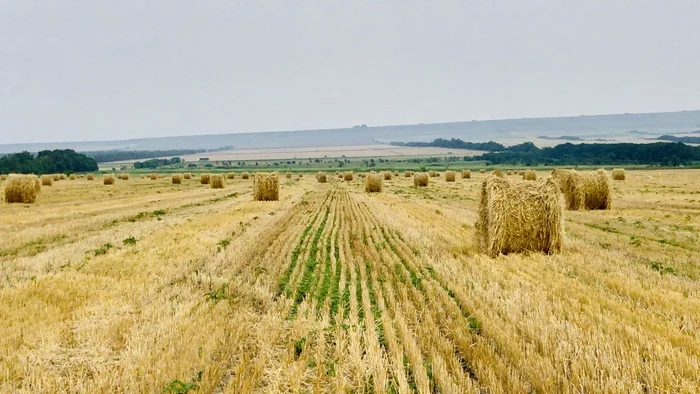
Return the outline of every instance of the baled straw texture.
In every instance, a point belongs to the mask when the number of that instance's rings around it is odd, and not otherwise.
[[[221,189],[225,188],[226,183],[226,179],[224,175],[222,174],[214,174],[216,175],[211,175],[210,181],[210,185],[212,189]]]
[[[522,173],[522,175],[524,180],[536,180],[537,178],[535,171],[531,170],[527,170]]]
[[[448,182],[455,182],[456,176],[456,175],[455,171],[446,171],[445,174],[445,181]]]
[[[461,175],[463,179],[467,179],[471,178],[471,171],[467,169],[463,169],[461,173]]]
[[[173,174],[171,178],[172,185],[173,184],[180,184],[182,183],[183,175],[181,174]]]
[[[253,197],[254,201],[279,201],[279,175],[276,171],[272,173],[255,173],[253,181]]]
[[[41,176],[41,185],[44,186],[53,186],[53,184],[54,180],[52,175],[51,175],[46,174]]]
[[[113,174],[105,174],[103,177],[103,184],[106,185],[114,185],[115,182]]]
[[[368,174],[365,179],[365,192],[370,193],[378,193],[383,191],[383,180],[386,179],[379,174]]]
[[[415,173],[413,177],[414,179],[414,186],[417,187],[424,187],[428,186],[429,180],[429,175],[426,173]]]
[[[605,170],[601,169],[594,171],[586,171],[564,170],[557,169],[552,171],[552,175],[563,193],[566,203],[566,209],[571,210],[610,210],[612,202],[612,187],[610,178]]]
[[[354,173],[349,171],[343,174],[343,179],[346,181],[352,181],[354,177]]]
[[[327,181],[327,174],[324,172],[319,172],[316,174],[316,178],[319,183],[326,183]]]
[[[612,170],[612,179],[615,180],[625,180],[626,176],[625,171],[623,168],[617,168]]]
[[[31,204],[35,202],[41,189],[41,182],[36,175],[31,175],[11,174],[6,178],[6,182],[4,186],[5,202],[10,203],[20,203]]]
[[[211,178],[211,174],[206,173],[200,175],[200,184],[205,185],[210,183]]]

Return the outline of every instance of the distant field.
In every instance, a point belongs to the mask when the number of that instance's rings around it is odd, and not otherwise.
[[[312,175],[281,180],[280,202],[251,202],[252,180],[234,179],[223,189],[211,189],[195,180],[173,185],[168,177],[152,181],[135,176],[107,187],[100,180],[65,180],[43,188],[36,205],[0,204],[0,392],[104,392],[149,393],[174,392],[231,393],[343,392],[366,393],[563,393],[700,392],[700,170],[628,171],[626,181],[615,182],[612,211],[565,212],[565,245],[561,255],[519,254],[490,258],[476,251],[474,228],[482,173],[451,183],[435,177],[427,188],[417,190],[403,173],[386,182],[383,194],[365,195],[361,179],[343,183],[331,172],[327,184],[318,184]]]

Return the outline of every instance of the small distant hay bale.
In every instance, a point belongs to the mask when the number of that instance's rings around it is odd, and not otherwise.
[[[149,174],[150,181],[151,180],[157,180],[158,178],[158,174],[156,173],[153,173]]]
[[[4,188],[5,197],[4,198],[6,203],[18,203],[31,204],[35,202],[41,189],[41,180],[35,175],[31,175],[11,174],[6,178],[6,182]]]
[[[485,173],[486,172],[485,169],[481,168],[483,169],[480,169],[480,173]]]
[[[61,180],[60,174],[55,174],[51,175],[53,180],[53,181],[57,182]]]
[[[549,254],[561,252],[563,236],[563,197],[556,183],[551,179],[535,182],[509,181],[492,175],[483,180],[477,219],[475,227],[480,251],[493,257],[503,254],[533,251]]]
[[[127,173],[123,173],[125,174],[121,174],[121,178],[119,179],[124,180],[128,180],[130,179],[130,175]]]
[[[617,168],[612,170],[612,179],[615,180],[625,180],[626,176],[625,174],[625,170],[622,168]]]
[[[92,174],[87,174],[86,179],[89,181],[93,181],[94,179],[94,175]]]
[[[319,172],[316,174],[316,178],[319,183],[326,183],[327,181],[327,174],[324,172]]]
[[[200,177],[200,184],[205,185],[210,184],[211,174],[206,173],[208,174],[201,174]]]
[[[504,175],[502,171],[500,170],[495,170],[491,172],[491,174],[500,178],[503,178]]]
[[[221,189],[225,188],[226,183],[226,179],[224,175],[220,174],[216,174],[211,176],[210,180],[210,184],[212,189]]]
[[[377,193],[382,192],[383,188],[383,180],[386,178],[379,174],[368,174],[365,179],[365,192],[370,193]]]
[[[286,180],[287,179],[291,179],[292,178],[292,174],[291,172],[287,172],[285,175]]]
[[[471,171],[467,169],[462,169],[461,173],[461,177],[464,179],[470,179],[471,177]]]
[[[552,171],[552,176],[559,186],[564,196],[567,210],[610,210],[612,202],[612,189],[611,180],[606,171],[602,169],[595,171],[581,171],[556,169]]]
[[[66,180],[67,178],[65,174],[59,174],[59,180]]]
[[[517,171],[517,175],[523,176],[525,173],[526,172],[522,170],[518,170],[520,171]]]
[[[303,178],[303,174],[299,173],[301,174],[298,174],[298,178]]]
[[[242,175],[242,179],[249,179],[249,173],[247,172],[243,172]]]
[[[1,175],[0,176],[0,181],[5,181],[7,179],[7,175],[3,174]]]
[[[253,181],[253,201],[279,201],[279,175],[276,171],[272,173],[255,173]]]
[[[506,175],[513,175],[513,172],[511,171],[506,171]]]
[[[51,175],[42,175],[41,178],[41,185],[44,186],[53,186],[53,181],[54,183],[53,176]]]
[[[346,181],[352,181],[354,178],[354,173],[349,171],[343,174],[343,179]]]
[[[115,183],[114,175],[112,174],[105,174],[103,177],[103,184],[106,185],[114,185]]]
[[[232,180],[230,179],[235,179],[235,173],[231,172],[226,174],[226,179]]]
[[[417,187],[427,187],[429,183],[429,174],[425,173],[415,173],[413,177],[414,181],[414,186]]]
[[[391,180],[392,178],[392,173],[390,171],[387,171],[383,172],[383,179],[386,180]]]
[[[528,171],[524,171],[522,174],[524,180],[536,180],[537,178],[536,172],[533,170],[526,170]]]
[[[404,173],[404,177],[409,178],[412,176],[412,175],[411,171],[405,171]]]
[[[429,177],[438,177],[439,175],[439,173],[433,170],[430,170],[428,173]]]
[[[71,174],[69,180],[76,180],[77,178],[76,174]]]
[[[445,174],[445,181],[448,182],[455,182],[456,176],[456,175],[455,171],[446,171]]]
[[[173,184],[180,184],[182,183],[183,175],[181,174],[173,174],[171,178],[172,185]]]
[[[190,173],[185,173],[183,176],[184,179],[189,180],[192,178],[192,174]]]

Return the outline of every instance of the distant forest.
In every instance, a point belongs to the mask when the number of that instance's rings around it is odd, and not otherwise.
[[[11,154],[0,157],[0,173],[21,173],[28,174],[67,173],[95,171],[98,169],[96,161],[92,158],[69,149],[63,150],[47,150],[38,152],[36,156],[26,151],[19,153]]]
[[[488,161],[494,164],[523,165],[528,166],[541,165],[610,165],[614,164],[674,166],[700,164],[700,147],[692,146],[680,142],[634,143],[578,144],[566,143],[551,147],[539,148],[530,142],[507,147],[494,142],[482,143],[475,143],[465,142],[459,139],[437,139],[430,143],[391,143],[395,145],[408,146],[432,146],[450,148],[485,150],[490,152],[476,156],[465,156],[464,161]]]
[[[166,157],[173,156],[177,156],[207,152],[207,150],[201,149],[182,149],[178,150],[157,150],[151,151],[147,150],[133,151],[122,151],[118,150],[102,151],[95,151],[81,152],[95,159],[96,163],[112,162],[116,162],[130,160],[135,160]]]
[[[681,137],[670,135],[663,135],[658,137],[655,139],[662,141],[667,141],[687,143],[692,144],[700,144],[700,136],[681,136]]]

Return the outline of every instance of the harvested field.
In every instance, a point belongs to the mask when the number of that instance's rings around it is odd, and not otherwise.
[[[197,393],[297,392],[452,393],[700,392],[700,247],[700,170],[634,172],[628,169],[626,181],[611,184],[615,202],[609,210],[564,211],[564,239],[560,254],[512,253],[492,258],[480,252],[475,229],[483,175],[475,171],[472,181],[430,182],[427,187],[413,188],[413,179],[401,176],[384,183],[382,193],[365,194],[365,180],[317,182],[312,175],[279,184],[279,201],[253,202],[253,181],[232,180],[225,189],[213,189],[198,182],[156,182],[136,177],[109,187],[82,179],[43,188],[35,204],[0,204],[0,392],[175,392],[184,385],[198,385]],[[537,181],[507,180],[532,185],[547,180],[549,172],[539,171]]]

